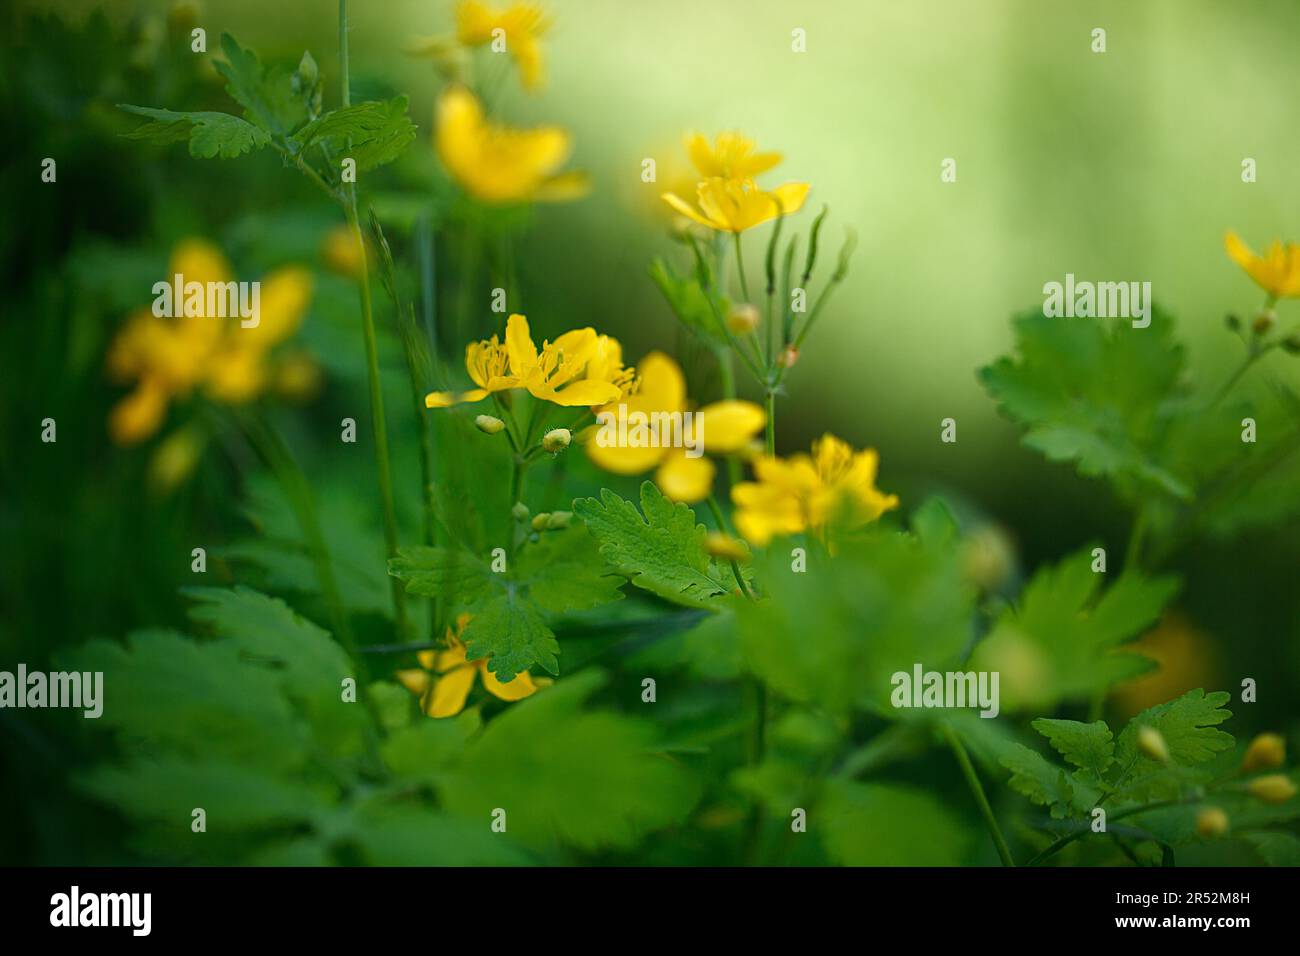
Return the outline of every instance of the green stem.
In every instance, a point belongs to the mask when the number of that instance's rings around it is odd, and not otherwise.
[[[741,237],[741,233],[733,233],[738,273],[742,294],[745,302],[749,303],[750,299],[742,252]]]
[[[1156,802],[1127,808],[1111,814],[1107,817],[1108,824],[1136,814],[1183,805],[1203,802],[1201,797]],[[1074,841],[1091,832],[1091,825],[1083,824],[1077,830],[1060,838],[1028,861],[1025,866],[1036,866]]]
[[[964,746],[951,727],[944,726],[943,733],[959,764],[973,797],[979,808],[1004,866],[1015,867],[1015,863],[995,817],[986,795]]]
[[[765,428],[766,448],[768,456],[775,457],[775,391],[769,388],[766,394],[766,424]]]
[[[723,397],[728,400],[734,400],[737,396],[735,375],[731,349],[719,348],[716,353],[718,362]],[[741,462],[735,455],[727,455],[727,472],[729,488],[733,488],[741,481]]]
[[[720,531],[730,536],[731,532],[721,508],[714,495],[710,494],[706,500]],[[744,579],[737,561],[733,558],[730,563],[735,578],[742,594],[753,601],[754,596]]]
[[[390,462],[378,361],[375,326],[373,317],[366,249],[359,222],[355,183],[348,183],[345,214],[360,254],[359,274],[364,340],[367,364],[369,396],[387,556],[390,560],[397,555],[398,540]],[[350,105],[346,0],[340,0],[339,10],[340,66],[343,107]],[[399,633],[408,637],[405,595],[403,584],[394,577],[390,581],[396,623]]]

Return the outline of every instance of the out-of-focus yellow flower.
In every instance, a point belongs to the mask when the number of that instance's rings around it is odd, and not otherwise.
[[[109,428],[114,441],[123,445],[137,444],[158,431],[171,401],[199,389],[215,400],[234,404],[247,402],[261,393],[269,381],[271,348],[293,334],[301,323],[310,300],[312,286],[310,274],[300,267],[283,267],[261,280],[259,320],[256,326],[242,327],[239,315],[224,318],[206,313],[206,299],[195,314],[175,318],[157,317],[147,308],[130,316],[110,348],[106,365],[116,381],[134,383],[135,388],[110,411]],[[180,242],[173,252],[168,275],[182,274],[186,283],[230,282],[231,271],[221,251],[205,240],[191,239]]]
[[[787,183],[769,192],[761,189],[752,180],[740,181],[715,177],[704,180],[697,187],[698,210],[673,193],[665,193],[662,198],[674,209],[695,222],[715,230],[739,233],[777,217],[795,212],[802,207],[810,188],[808,184]]]
[[[1196,816],[1196,832],[1205,839],[1224,836],[1229,831],[1229,819],[1225,811],[1218,807],[1211,806],[1203,808]]]
[[[1290,243],[1274,240],[1265,256],[1258,255],[1245,244],[1235,232],[1229,231],[1225,237],[1225,248],[1229,256],[1262,288],[1273,298],[1300,297],[1300,244]]]
[[[747,561],[751,556],[748,548],[743,540],[731,536],[723,532],[716,531],[708,533],[705,543],[706,550],[711,556],[727,560]]]
[[[276,394],[295,403],[311,400],[320,392],[323,377],[320,365],[306,352],[297,351],[285,356],[275,367],[274,385]]]
[[[466,88],[455,85],[441,95],[436,110],[435,145],[441,162],[461,186],[479,201],[495,204],[566,200],[580,197],[588,191],[588,178],[579,172],[557,173],[571,153],[571,137],[566,130],[554,125],[521,130],[488,121],[479,100]]]
[[[620,362],[616,367],[603,357],[601,337],[590,327],[564,333],[553,342],[544,341],[540,352],[532,341],[526,316],[512,313],[507,323],[505,344],[496,337],[468,345],[466,355],[466,368],[477,388],[461,393],[431,392],[425,398],[426,407],[439,408],[466,402],[477,402],[495,392],[524,387],[536,398],[563,406],[599,406],[617,398],[623,393],[624,385],[597,376],[612,375],[621,381],[623,370]],[[592,359],[602,360],[599,365],[592,367]]]
[[[454,716],[463,709],[477,674],[487,691],[500,699],[513,702],[530,696],[541,686],[543,678],[535,682],[528,672],[518,673],[510,682],[501,682],[487,667],[487,658],[469,662],[461,636],[471,616],[463,613],[457,618],[455,634],[449,627],[446,633],[448,648],[442,651],[423,650],[417,656],[422,668],[397,671],[395,676],[408,690],[420,697],[423,710],[429,717],[440,718]]]
[[[693,458],[687,457],[685,447],[639,447],[607,441],[603,444],[597,440],[598,425],[584,436],[587,456],[604,470],[623,475],[636,475],[657,467],[655,482],[666,496],[677,501],[695,503],[708,497],[712,490],[715,466],[704,454],[725,455],[740,451],[766,424],[766,414],[760,406],[747,401],[723,400],[706,406],[690,419],[694,424],[688,427],[684,414],[688,408],[685,380],[680,368],[672,358],[660,352],[651,352],[638,365],[638,387],[635,393],[621,397],[622,412],[630,421],[643,415],[650,421],[652,415],[683,416],[682,435],[684,445],[700,445],[703,454]],[[598,412],[618,416],[621,409],[606,404]]]
[[[149,484],[156,493],[167,494],[185,482],[193,472],[201,454],[203,443],[203,434],[193,425],[173,431],[160,443],[151,456],[148,473]]]
[[[737,528],[746,539],[758,546],[765,546],[775,535],[787,535],[820,528],[833,517],[853,529],[877,520],[884,512],[899,506],[897,496],[880,492],[875,485],[878,467],[878,454],[873,448],[856,452],[846,443],[829,433],[813,443],[811,457],[801,453],[787,459],[763,456],[754,460],[755,481],[738,483],[732,490]]]
[[[1193,688],[1212,686],[1216,683],[1217,664],[1213,641],[1183,613],[1175,610],[1164,613],[1159,625],[1125,649],[1153,660],[1158,666],[1134,679],[1120,684],[1111,692],[1110,702],[1120,716],[1130,717],[1148,708],[1180,696]]]
[[[730,131],[718,135],[712,145],[704,135],[697,132],[687,136],[685,141],[687,154],[701,177],[705,179],[716,178],[740,181],[751,180],[780,163],[782,154],[774,152],[756,153],[756,143],[738,132]]]
[[[1293,798],[1297,792],[1297,786],[1286,774],[1278,773],[1258,777],[1250,781],[1247,785],[1247,792],[1252,796],[1266,803],[1273,804],[1282,804]]]
[[[497,37],[496,31],[501,30],[506,52],[511,56],[519,70],[522,87],[533,91],[542,85],[544,78],[540,37],[550,28],[550,22],[540,5],[529,3],[515,3],[500,9],[493,8],[480,0],[461,0],[456,9],[457,33],[459,41],[466,46],[478,46],[492,43]]]
[[[354,278],[359,276],[363,259],[363,253],[359,246],[351,229],[345,226],[337,226],[329,231],[321,242],[321,255],[326,267],[336,274]]]
[[[1283,765],[1285,761],[1285,741],[1281,735],[1274,733],[1264,733],[1255,737],[1249,746],[1243,758],[1241,769],[1247,773],[1265,769],[1274,769]]]

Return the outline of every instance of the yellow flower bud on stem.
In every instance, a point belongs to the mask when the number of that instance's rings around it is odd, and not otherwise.
[[[1279,773],[1258,777],[1250,781],[1246,788],[1247,792],[1252,796],[1268,804],[1282,804],[1293,798],[1297,792],[1296,786],[1287,775]]]
[[[1281,735],[1274,733],[1262,733],[1253,739],[1244,756],[1241,767],[1242,771],[1247,773],[1280,767],[1285,761],[1285,741]]]
[[[1147,726],[1141,726],[1138,731],[1137,741],[1139,752],[1151,759],[1163,763],[1168,763],[1170,759],[1170,754],[1165,740],[1162,734],[1154,728]]]
[[[548,453],[557,454],[564,450],[570,445],[572,438],[571,432],[565,428],[556,428],[547,432],[542,439],[542,449]]]
[[[499,434],[505,427],[505,422],[499,418],[484,414],[480,414],[475,419],[475,424],[478,429],[486,434],[491,435]]]
[[[1229,831],[1229,819],[1225,811],[1218,807],[1211,806],[1203,808],[1196,816],[1196,832],[1204,838],[1222,837]]]

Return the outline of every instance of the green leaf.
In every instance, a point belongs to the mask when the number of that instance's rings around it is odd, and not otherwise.
[[[910,675],[918,662],[927,670],[951,670],[971,638],[972,590],[964,581],[956,546],[927,545],[906,534],[883,532],[844,546],[836,557],[802,574],[791,570],[789,559],[773,549],[756,557],[756,574],[767,590],[764,600],[735,602],[742,653],[747,667],[779,693],[795,701],[816,705],[836,715],[851,709],[865,709],[893,719],[921,718],[926,711],[897,709],[891,705],[892,676],[900,671]]]
[[[1114,745],[1112,733],[1105,722],[1099,720],[1088,724],[1071,720],[1040,718],[1031,723],[1032,727],[1047,738],[1053,747],[1069,762],[1080,769],[1089,771],[1099,778],[1114,761]]]
[[[586,610],[623,599],[622,578],[606,565],[594,540],[583,528],[574,526],[559,532],[547,532],[536,542],[525,547],[516,559],[515,578],[527,588],[528,595],[536,605],[546,611],[565,612]]]
[[[293,138],[301,151],[320,143],[337,159],[348,157],[354,159],[358,170],[371,169],[393,161],[416,137],[416,128],[407,115],[408,99],[404,95],[385,101],[370,101],[332,111],[303,127]]]
[[[1010,787],[1035,803],[1049,808],[1053,818],[1065,818],[1074,805],[1075,795],[1071,782],[1064,770],[1050,762],[1039,753],[1021,744],[1011,744],[1001,756],[1001,764],[1011,772]]]
[[[79,778],[80,787],[136,820],[157,823],[189,835],[193,808],[204,808],[209,833],[218,836],[239,830],[311,822],[331,812],[331,804],[321,791],[268,773],[264,770],[227,761],[196,759],[168,755],[136,760],[120,766],[103,766],[87,772]]]
[[[1227,692],[1206,693],[1198,687],[1176,699],[1147,709],[1131,719],[1119,736],[1116,748],[1116,759],[1120,766],[1127,767],[1136,758],[1138,763],[1133,775],[1159,768],[1160,764],[1141,754],[1136,746],[1139,727],[1150,726],[1163,736],[1172,762],[1185,766],[1196,765],[1210,760],[1217,754],[1234,746],[1233,736],[1216,728],[1233,714],[1222,707],[1231,699]]]
[[[725,315],[729,306],[724,300],[716,309],[710,304],[709,297],[696,278],[681,278],[675,275],[669,265],[661,258],[656,258],[651,263],[648,271],[651,278],[668,302],[673,312],[683,324],[715,347],[725,347],[729,345],[729,337],[718,321],[718,314]]]
[[[1183,350],[1172,341],[1173,322],[1157,309],[1148,328],[1136,329],[1127,321],[1089,318],[1069,319],[1044,316],[1040,310],[1023,315],[1015,323],[1018,355],[1004,358],[980,370],[979,377],[1004,414],[1027,428],[1023,442],[1055,461],[1073,461],[1082,475],[1111,477],[1186,500],[1192,493],[1187,484],[1160,463],[1159,452],[1167,424],[1165,406],[1177,395],[1184,364]]]
[[[292,72],[281,68],[264,69],[253,51],[241,47],[231,34],[224,33],[221,38],[221,48],[227,60],[215,62],[215,67],[227,81],[226,92],[244,108],[246,119],[273,135],[286,136],[299,126],[306,118],[306,105],[295,89]]]
[[[359,812],[347,837],[359,850],[367,863],[378,866],[420,867],[435,866],[510,866],[527,865],[529,859],[503,835],[491,831],[489,817],[478,820],[456,819],[430,809],[387,805],[377,801]]]
[[[710,559],[705,549],[706,528],[696,522],[695,513],[684,504],[671,502],[649,480],[640,489],[642,515],[635,506],[608,489],[602,489],[600,500],[593,498],[575,500],[574,509],[600,545],[600,552],[606,561],[635,585],[676,603],[692,606],[707,606],[730,591],[724,576]]]
[[[1106,574],[1092,572],[1091,549],[1084,548],[1053,566],[1041,568],[1024,590],[1018,606],[1004,610],[989,636],[977,646],[972,657],[972,668],[999,672],[1002,709],[1050,711],[1063,701],[1087,699],[1116,683],[1148,670],[1152,664],[1144,657],[1116,649],[1125,641],[1136,637],[1154,622],[1179,586],[1174,577],[1146,578],[1127,570],[1111,588],[1101,590]]]
[[[656,734],[652,724],[605,711],[584,711],[580,705],[606,680],[603,674],[588,669],[514,705],[490,722],[452,771],[437,784],[446,810],[487,829],[496,809],[506,810],[508,834],[529,846],[550,846],[557,840],[585,849],[631,846],[647,834],[682,820],[696,802],[696,788],[679,764],[653,752]]]
[[[119,108],[132,114],[147,117],[150,121],[123,135],[127,138],[165,145],[188,140],[190,154],[197,158],[233,158],[269,144],[271,140],[265,131],[233,115],[217,112],[182,112],[119,104]]]
[[[1300,866],[1300,838],[1290,833],[1279,831],[1261,831],[1242,834],[1243,838],[1259,853],[1270,866],[1284,866],[1293,867]]]
[[[955,866],[964,862],[972,843],[969,826],[952,812],[940,799],[923,790],[900,784],[865,784],[836,780],[831,783],[810,816],[809,828],[820,833],[827,852],[840,863],[851,866]]]
[[[117,731],[122,738],[149,752],[169,749],[181,755],[227,759],[245,765],[297,767],[305,762],[309,732],[291,706],[276,672],[249,662],[238,647],[225,641],[200,643],[170,630],[150,630],[131,633],[124,644],[106,640],[93,640],[68,654],[74,669],[104,672],[105,706],[100,723]]]
[[[472,616],[462,635],[469,660],[489,659],[488,668],[501,680],[507,682],[535,664],[557,675],[559,646],[546,614],[585,610],[620,599],[619,579],[609,573],[589,536],[579,528],[544,534],[541,540],[524,548],[504,573],[493,573],[488,563],[457,548],[405,548],[390,563],[390,573],[403,580],[409,593],[445,597]]]

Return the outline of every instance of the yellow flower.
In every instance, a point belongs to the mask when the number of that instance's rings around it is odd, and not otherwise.
[[[560,201],[579,197],[588,191],[586,175],[578,172],[556,173],[571,153],[571,139],[566,130],[553,126],[524,129],[512,128],[489,122],[479,101],[468,89],[457,86],[446,90],[439,99],[436,111],[436,149],[445,168],[472,196],[484,202],[496,204],[535,201]]]
[[[107,366],[113,379],[136,386],[110,411],[109,428],[114,441],[125,446],[146,440],[159,429],[171,401],[200,389],[212,399],[228,403],[246,403],[264,390],[270,380],[270,350],[297,330],[309,304],[312,284],[310,274],[298,267],[283,267],[261,281],[258,325],[242,328],[240,316],[224,318],[206,315],[206,302],[200,305],[199,314],[169,318],[157,317],[147,308],[131,314],[108,351]],[[231,282],[231,271],[222,253],[207,241],[192,239],[181,242],[173,251],[168,276],[183,275],[185,283]]]
[[[323,239],[321,245],[321,256],[326,266],[333,272],[340,275],[353,278],[359,277],[363,260],[363,253],[350,228],[340,225],[330,230]]]
[[[1274,769],[1283,765],[1285,761],[1285,741],[1281,735],[1274,733],[1263,733],[1254,738],[1244,755],[1241,770],[1247,773],[1263,769]]]
[[[711,145],[706,137],[699,133],[690,134],[686,139],[687,154],[701,177],[743,181],[752,179],[777,165],[782,159],[781,154],[776,152],[756,153],[754,141],[736,132],[723,132],[716,137],[715,143]]]
[[[536,398],[563,406],[598,406],[617,398],[624,392],[624,385],[600,376],[610,375],[621,381],[625,370],[608,360],[611,339],[599,336],[590,327],[564,333],[553,342],[545,341],[540,352],[532,341],[526,316],[512,313],[507,323],[505,344],[496,337],[468,345],[466,355],[466,367],[470,377],[478,387],[462,393],[432,392],[425,397],[426,408],[439,408],[465,402],[477,402],[495,392],[524,387]]]
[[[813,444],[811,456],[799,454],[787,459],[765,456],[756,459],[754,463],[756,481],[738,483],[732,490],[737,528],[746,539],[758,546],[765,546],[775,535],[787,535],[820,528],[831,518],[844,521],[848,527],[859,527],[876,520],[885,512],[899,506],[897,496],[880,492],[875,486],[879,456],[873,448],[855,452],[847,443],[828,433]]]
[[[1231,230],[1225,235],[1225,247],[1228,254],[1258,285],[1267,291],[1272,298],[1300,297],[1300,244],[1284,243],[1275,239],[1265,256],[1258,256]]]
[[[543,72],[540,37],[551,26],[541,7],[530,3],[516,3],[502,9],[495,9],[478,0],[461,0],[456,9],[458,40],[466,46],[477,46],[491,43],[495,38],[494,31],[501,30],[505,48],[518,67],[523,88],[532,90],[542,85]]]
[[[787,183],[769,192],[761,189],[751,180],[740,181],[713,177],[698,184],[697,191],[698,210],[673,193],[665,193],[662,198],[675,210],[695,222],[715,230],[739,233],[777,217],[795,212],[803,205],[810,188],[807,184]]]
[[[688,458],[684,447],[635,447],[611,443],[603,445],[594,437],[597,432],[588,430],[585,446],[588,457],[599,467],[616,474],[635,475],[657,468],[655,482],[666,496],[677,501],[695,503],[708,497],[712,490],[715,468],[712,462],[703,456]],[[732,454],[742,449],[765,425],[766,417],[762,408],[754,403],[725,399],[706,406],[695,415],[695,431],[682,434],[693,445],[699,440],[704,453],[719,455]],[[674,360],[661,352],[651,352],[639,363],[639,385],[634,394],[625,395],[620,400],[629,419],[638,412],[648,417],[656,413],[672,415],[686,413],[688,406],[684,375]],[[607,404],[599,412],[617,415],[620,410]]]
[[[428,716],[438,718],[453,716],[463,709],[477,674],[487,691],[502,700],[515,701],[531,696],[539,687],[527,672],[518,673],[510,682],[501,682],[487,667],[487,659],[469,661],[461,636],[471,617],[467,613],[457,618],[455,634],[448,628],[446,636],[448,648],[442,651],[424,650],[417,654],[422,669],[407,669],[396,672],[395,676],[408,690],[420,697],[423,710]]]

